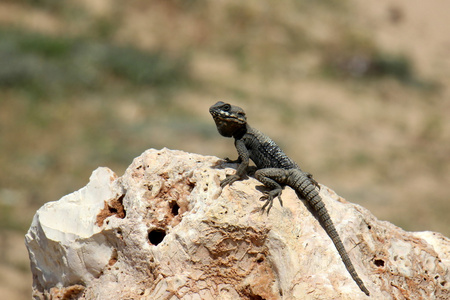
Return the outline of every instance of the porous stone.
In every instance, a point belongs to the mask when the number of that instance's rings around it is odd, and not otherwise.
[[[314,216],[290,188],[284,188],[283,197],[284,208],[275,204],[268,216],[260,213],[261,184],[253,178],[233,183],[222,190],[218,184],[226,175],[234,172],[234,164],[223,164],[218,158],[165,149],[159,150],[150,149],[135,159],[121,178],[107,168],[100,168],[94,171],[87,186],[57,201],[48,203],[38,210],[26,237],[33,275],[33,296],[37,299],[369,299],[359,289],[346,270],[332,242]],[[374,299],[449,299],[450,240],[437,232],[407,232],[387,222],[377,220],[369,211],[360,206],[348,202],[322,184],[320,193],[357,271]]]

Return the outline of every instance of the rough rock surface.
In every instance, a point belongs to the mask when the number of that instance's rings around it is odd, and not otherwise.
[[[259,212],[261,191],[260,184],[253,178],[235,183],[221,190],[218,182],[233,171],[232,164],[221,165],[220,159],[166,149],[158,150],[150,149],[135,159],[122,177],[117,177],[109,168],[100,168],[94,171],[87,186],[54,202],[49,202],[37,211],[26,237],[33,275],[33,296],[37,299],[369,299],[359,289],[348,273],[329,237],[312,214],[289,187],[283,192],[284,208],[276,203],[268,216]],[[371,294],[371,299],[450,299],[450,240],[437,232],[406,232],[390,223],[378,220],[366,209],[348,202],[323,185],[320,192],[355,267]]]

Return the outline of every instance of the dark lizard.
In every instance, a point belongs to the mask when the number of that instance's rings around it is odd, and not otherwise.
[[[315,211],[321,224],[335,245],[349,273],[362,291],[369,296],[369,292],[358,275],[345,249],[318,191],[319,184],[313,179],[311,174],[302,171],[296,163],[291,159],[267,136],[261,132],[249,126],[247,122],[245,113],[242,108],[219,101],[209,109],[219,132],[222,136],[234,138],[239,159],[233,161],[227,158],[226,162],[234,162],[239,164],[234,175],[228,175],[220,184],[222,188],[246,177],[250,158],[256,166],[255,178],[270,189],[261,198],[265,203],[262,208],[263,212],[267,207],[267,215],[273,205],[273,201],[277,196],[282,207],[281,192],[286,185],[294,189],[299,198],[304,199]]]

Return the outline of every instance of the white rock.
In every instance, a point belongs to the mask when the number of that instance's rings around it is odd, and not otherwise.
[[[86,283],[99,275],[105,267],[110,259],[114,248],[108,242],[102,228],[95,225],[96,219],[99,212],[104,206],[104,201],[117,198],[119,193],[113,185],[117,177],[109,168],[100,168],[93,172],[88,185],[78,191],[68,195],[57,201],[47,203],[37,211],[26,237],[26,242],[29,252],[34,278],[34,285],[47,289],[54,287],[60,287],[69,286],[79,282]]]
[[[59,298],[89,299],[367,299],[349,275],[332,242],[315,218],[289,187],[283,193],[284,207],[275,204],[269,216],[259,213],[261,192],[256,189],[260,184],[253,179],[238,182],[221,190],[219,181],[235,170],[217,168],[218,158],[163,149],[147,151],[135,159],[122,177],[118,178],[108,168],[98,168],[93,174],[87,186],[55,202],[48,203],[38,210],[26,238],[33,274],[33,296],[38,299]],[[347,202],[323,185],[321,195],[358,273],[375,299],[449,299],[450,240],[437,233],[414,233],[406,232],[387,222],[379,221],[364,208]]]

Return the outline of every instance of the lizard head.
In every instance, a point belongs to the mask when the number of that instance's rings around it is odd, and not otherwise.
[[[246,118],[245,112],[242,108],[220,101],[210,107],[209,111],[213,118],[216,124],[217,129],[222,136],[229,137],[235,136],[245,132],[247,123]]]

